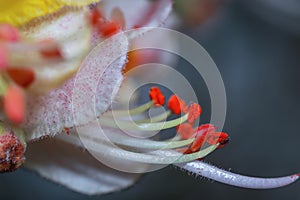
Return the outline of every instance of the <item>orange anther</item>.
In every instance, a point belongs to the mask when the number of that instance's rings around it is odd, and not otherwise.
[[[168,103],[168,107],[172,112],[173,113],[178,115],[182,112],[186,112],[187,110],[186,104],[185,104],[184,100],[180,99],[178,96],[174,95],[172,95],[169,100]]]
[[[158,87],[152,87],[149,92],[149,96],[152,101],[154,101],[154,105],[157,106],[163,106],[165,102],[165,98],[163,94]]]

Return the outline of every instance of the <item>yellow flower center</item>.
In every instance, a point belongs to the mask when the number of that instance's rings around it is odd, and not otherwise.
[[[64,6],[82,6],[87,5],[94,2],[98,2],[100,0],[0,0],[0,23],[8,23],[17,26],[23,25],[33,19],[39,17],[52,13],[58,10]]]

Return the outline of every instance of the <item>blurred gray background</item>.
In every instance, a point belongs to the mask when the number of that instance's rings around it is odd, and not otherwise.
[[[231,140],[230,144],[209,156],[206,161],[232,171],[248,175],[270,177],[286,175],[300,171],[300,134],[299,130],[300,112],[300,36],[299,27],[293,25],[298,18],[294,15],[288,15],[253,1],[253,3],[232,2],[222,7],[214,17],[199,28],[188,28],[184,27],[180,30],[189,35],[204,46],[216,63],[223,77],[226,89],[228,101],[227,119],[224,130],[230,134]],[[147,174],[134,186],[124,191],[103,196],[96,196],[90,197],[78,194],[68,190],[63,187],[47,181],[35,174],[22,169],[14,173],[0,175],[0,189],[1,199],[90,199],[116,200],[133,199],[219,199],[232,199],[255,200],[268,199],[277,200],[286,198],[300,199],[300,182],[284,188],[264,191],[243,189],[232,187],[201,178],[194,178],[170,166],[159,171]],[[209,99],[204,85],[197,83],[197,77],[193,77],[193,73],[184,69],[184,73],[190,78],[200,96],[200,101],[205,110],[209,109]],[[208,119],[209,113],[205,111],[203,120]],[[184,68],[181,64],[179,70]]]

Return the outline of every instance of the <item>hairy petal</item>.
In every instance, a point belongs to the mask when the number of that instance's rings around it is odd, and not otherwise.
[[[73,115],[75,114],[77,120],[79,120],[81,124],[94,119],[94,118],[107,110],[115,96],[121,84],[123,78],[122,73],[122,68],[126,61],[126,54],[128,47],[128,40],[125,36],[120,35],[105,41],[97,46],[85,59],[77,75],[65,83],[61,88],[53,90],[44,95],[38,96],[33,95],[28,97],[28,107],[27,119],[22,127],[27,134],[26,136],[27,141],[40,138],[40,137],[49,135],[53,136],[62,131],[67,127],[72,127],[79,124],[75,124]]]
[[[188,162],[190,163],[178,164],[175,165],[186,171],[194,173],[195,175],[199,175],[226,184],[230,185],[244,188],[257,189],[268,189],[282,187],[290,184],[294,182],[299,179],[299,174],[296,174],[283,177],[273,178],[265,178],[251,177],[237,174],[220,169],[216,167],[200,161]]]

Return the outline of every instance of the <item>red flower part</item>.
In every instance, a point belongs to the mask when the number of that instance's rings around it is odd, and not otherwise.
[[[24,119],[25,115],[25,97],[22,90],[18,87],[14,85],[10,86],[9,86],[3,99],[4,109],[7,116],[13,123],[18,124],[22,123]]]
[[[9,42],[16,42],[20,40],[20,35],[18,29],[13,26],[12,26],[8,24],[0,24],[0,40],[3,40]]]
[[[45,46],[49,46],[49,49],[41,50],[40,52],[43,57],[48,58],[56,58],[60,59],[64,57],[63,56],[59,46],[53,39],[46,39],[41,41],[38,43],[45,45]]]
[[[89,15],[89,20],[91,24],[91,25],[96,26],[100,24],[103,19],[104,21],[104,16],[102,12],[97,9],[93,9],[91,12],[90,17]]]
[[[214,133],[210,133],[207,135],[207,139],[206,142],[212,145],[214,145],[218,143],[221,144],[217,147],[220,148],[221,148],[225,146],[229,141],[229,137],[227,133],[221,132],[212,132]]]
[[[172,112],[173,113],[178,115],[182,112],[187,112],[187,110],[186,103],[181,99],[177,96],[176,95],[172,95],[169,100],[168,103],[168,107]]]
[[[190,147],[190,149],[192,152],[196,152],[197,151],[202,147],[206,140],[208,135],[211,133],[214,133],[217,129],[217,127],[211,124],[206,124],[202,125],[197,128],[195,141],[194,141]]]
[[[177,133],[180,134],[181,138],[185,140],[185,139],[189,139],[192,138],[195,132],[191,124],[187,123],[183,123],[185,124],[182,124],[178,126],[177,127]]]
[[[2,70],[6,68],[7,68],[9,62],[8,59],[8,52],[7,48],[3,45],[0,45],[0,70]]]
[[[24,88],[26,88],[30,86],[31,84],[35,79],[35,74],[33,70],[29,68],[10,68],[6,70],[8,71],[7,72],[10,77],[15,83]]]
[[[158,87],[152,87],[149,92],[149,96],[152,101],[154,101],[154,105],[157,106],[163,106],[165,102],[165,98],[163,94]]]
[[[117,22],[113,21],[106,21],[108,22],[104,22],[98,25],[98,32],[101,36],[105,37],[109,37],[117,33],[121,30],[121,26]]]
[[[199,118],[199,117],[202,113],[202,109],[200,105],[196,103],[194,103],[188,106],[188,121],[190,124],[194,124],[194,121]]]

